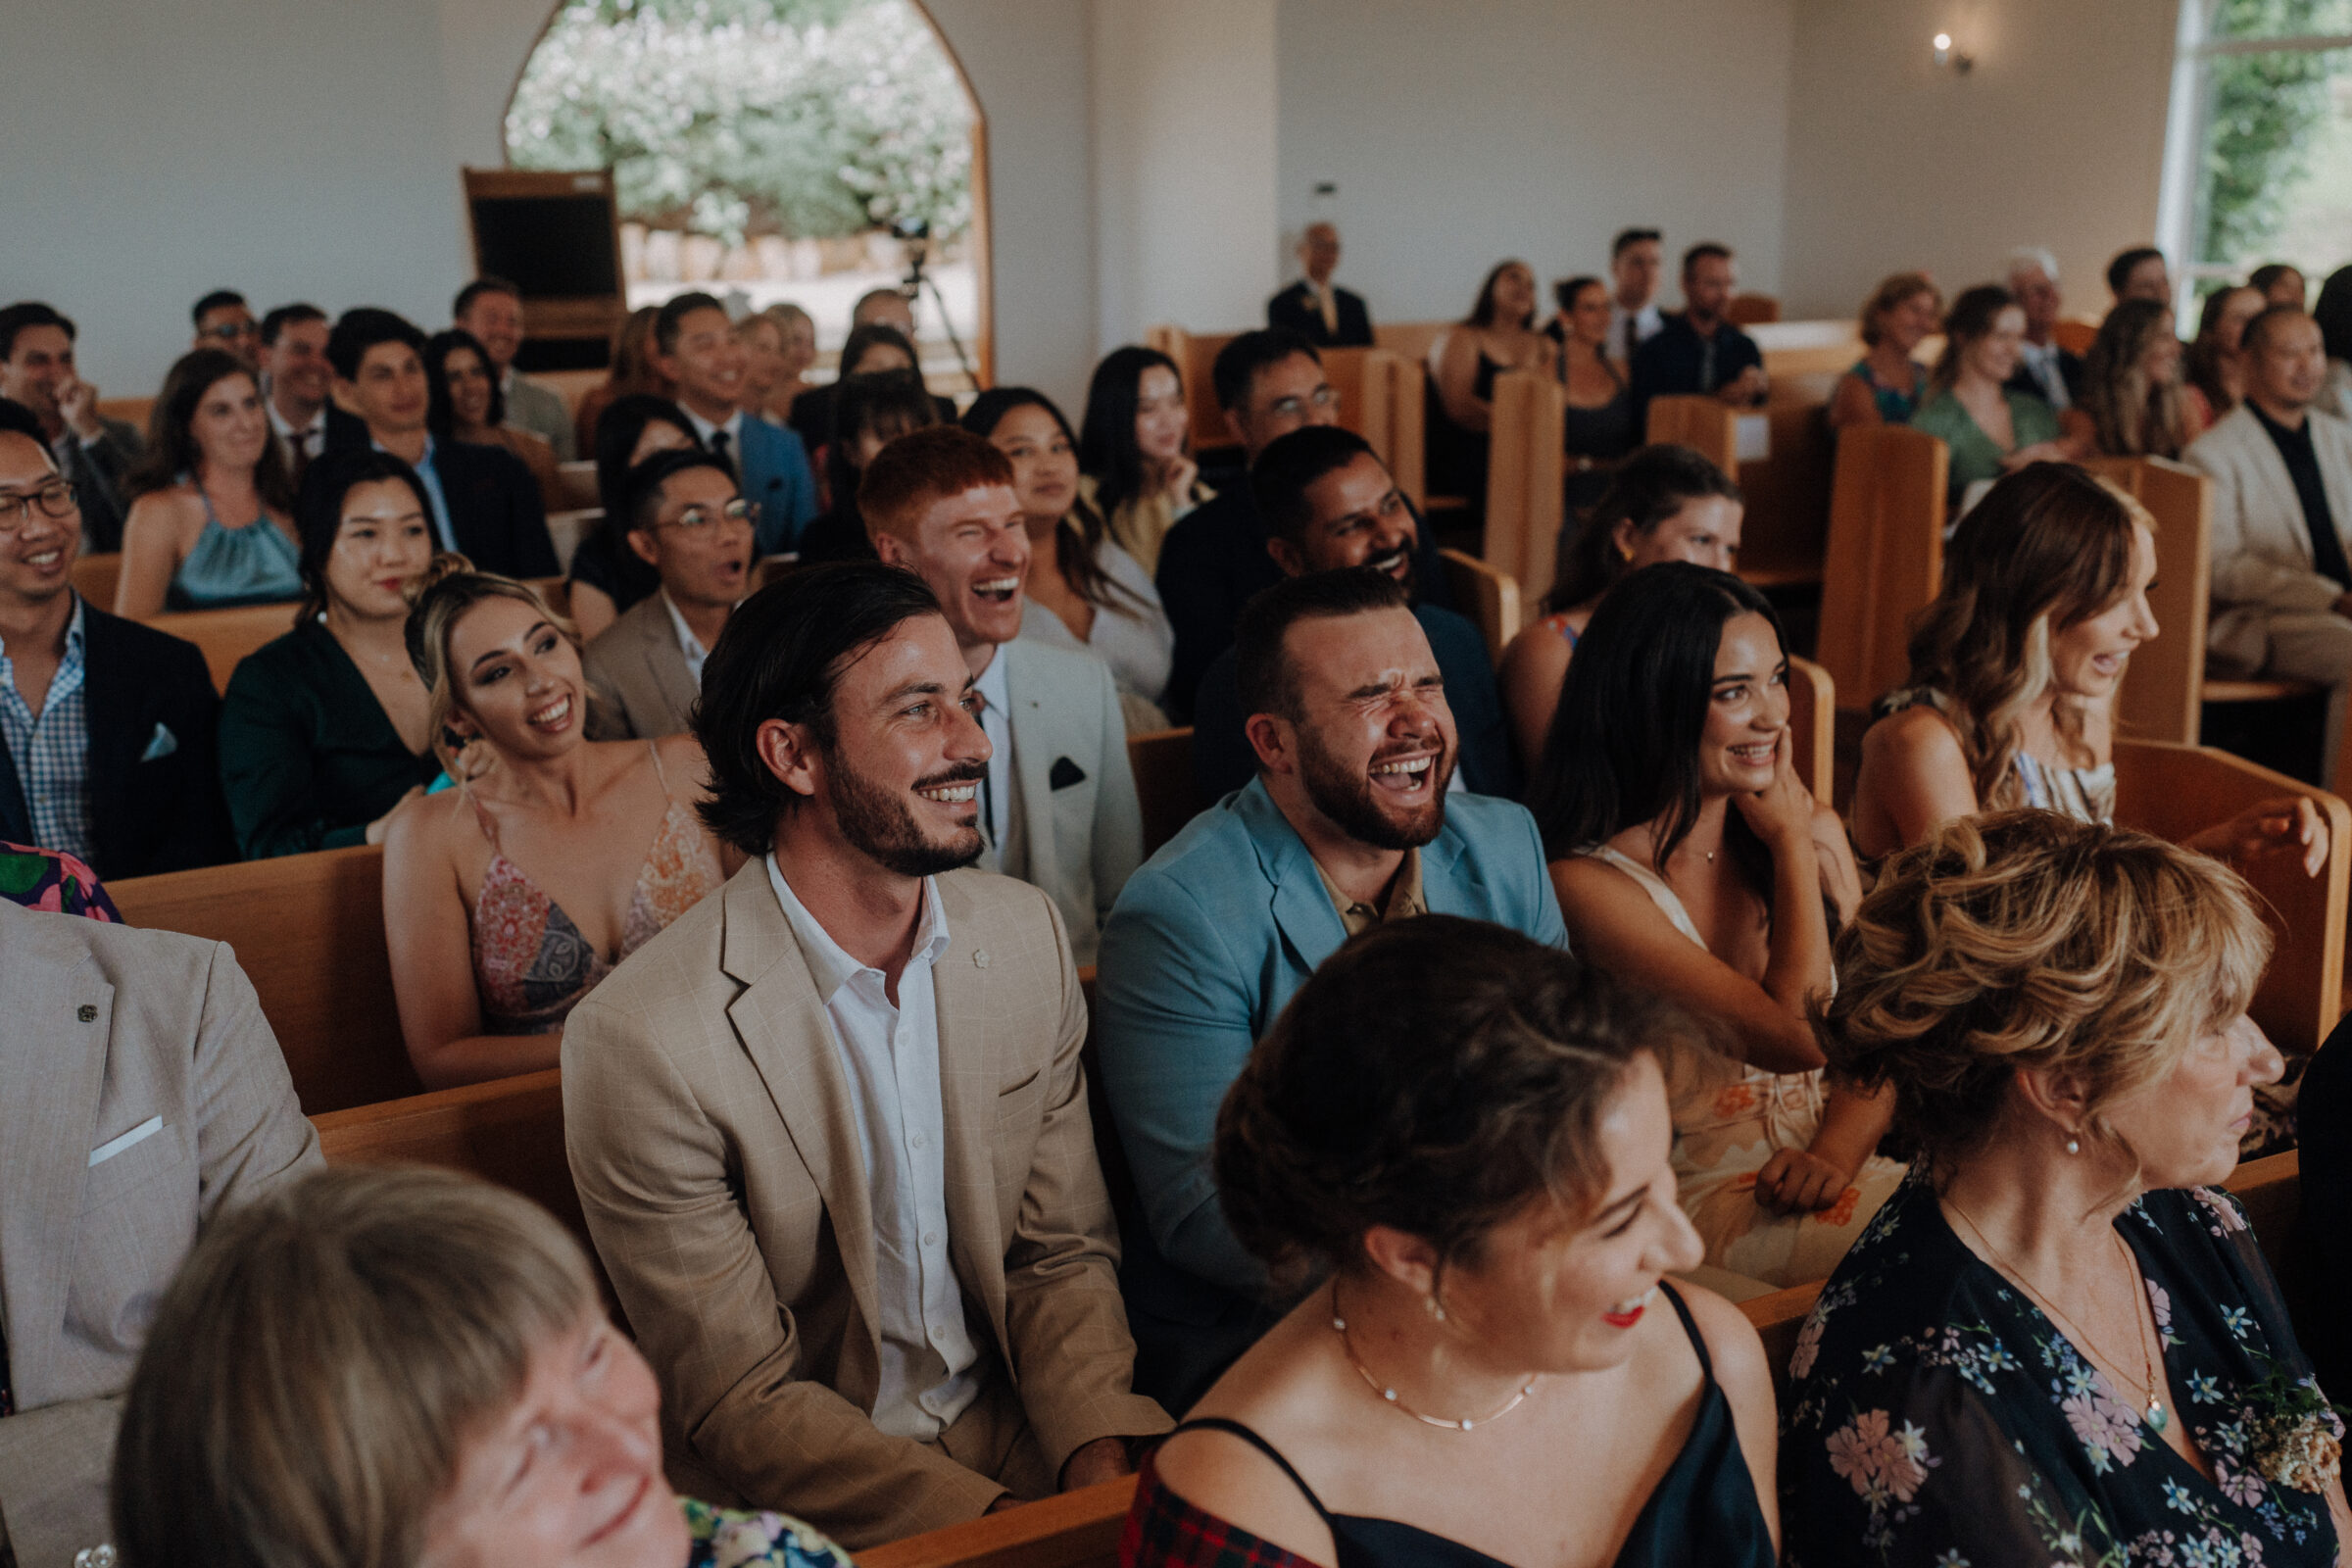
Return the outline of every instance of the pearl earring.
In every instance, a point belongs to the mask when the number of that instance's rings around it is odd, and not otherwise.
[[[2081,1151],[2079,1138],[2070,1136],[2066,1143],[2066,1152],[2071,1155],[2079,1154]]]
[[[1443,1322],[1446,1320],[1446,1314],[1443,1305],[1434,1295],[1425,1298],[1425,1306],[1434,1321]]]

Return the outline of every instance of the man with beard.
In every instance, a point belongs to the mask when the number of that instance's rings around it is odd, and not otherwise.
[[[564,1092],[569,1159],[590,1230],[637,1342],[661,1379],[670,1472],[689,1494],[791,1511],[857,1549],[1130,1472],[1132,1440],[1167,1430],[1164,1411],[1130,1391],[1133,1350],[1115,1282],[1116,1231],[1095,1152],[1080,1059],[1087,1010],[1056,907],[1033,887],[969,868],[981,851],[978,790],[990,754],[972,674],[934,595],[915,574],[868,563],[810,567],[738,607],[709,657],[694,724],[711,767],[705,821],[751,859],[724,887],[645,946],[574,1009],[564,1028]]]
[[[1360,568],[1296,576],[1257,596],[1245,612],[1238,634],[1240,691],[1259,772],[1247,787],[1198,817],[1131,878],[1103,933],[1097,999],[1101,1076],[1139,1196],[1140,1223],[1127,1227],[1122,1285],[1138,1345],[1137,1386],[1173,1410],[1188,1407],[1288,1306],[1225,1222],[1208,1157],[1220,1102],[1258,1040],[1308,975],[1350,935],[1381,922],[1433,911],[1488,920],[1563,948],[1567,941],[1534,818],[1514,802],[1448,791],[1457,736],[1441,668],[1399,584],[1390,575]]]
[[[1267,554],[1284,576],[1363,566],[1389,576],[1413,598],[1412,611],[1437,660],[1459,734],[1460,761],[1452,788],[1516,798],[1520,781],[1484,637],[1467,617],[1419,599],[1419,575],[1431,564],[1421,555],[1418,521],[1388,469],[1361,435],[1334,426],[1308,426],[1280,437],[1264,448],[1249,478],[1256,512],[1265,520]],[[1211,801],[1245,786],[1258,769],[1237,682],[1238,649],[1229,647],[1209,664],[1200,683],[1194,712],[1193,769],[1202,795]]]
[[[953,424],[916,429],[886,443],[867,466],[858,486],[858,507],[880,560],[921,576],[938,600],[982,700],[981,713],[993,750],[980,792],[983,865],[1045,890],[1058,905],[1077,962],[1095,962],[1100,925],[1142,858],[1142,813],[1131,772],[1116,681],[1101,659],[1019,637],[1030,548],[1007,459],[986,440]]]

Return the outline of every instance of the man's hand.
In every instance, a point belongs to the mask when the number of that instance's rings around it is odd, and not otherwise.
[[[1768,389],[1767,373],[1759,367],[1750,366],[1732,381],[1719,388],[1717,395],[1723,401],[1738,406],[1752,406],[1760,403],[1765,399]]]
[[[104,434],[105,428],[96,409],[97,391],[92,384],[76,376],[70,376],[58,384],[55,394],[61,417],[69,428],[83,441],[95,441]]]
[[[1126,1441],[1118,1437],[1104,1437],[1086,1444],[1073,1452],[1063,1466],[1059,1486],[1062,1492],[1072,1492],[1088,1486],[1124,1477],[1134,1472]]]

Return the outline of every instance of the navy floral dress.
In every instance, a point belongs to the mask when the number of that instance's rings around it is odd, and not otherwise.
[[[2276,1286],[2234,1199],[2210,1189],[2148,1192],[2116,1221],[2145,1276],[2177,1409],[2216,1475],[2209,1481],[2160,1439],[2024,1293],[1967,1249],[1952,1232],[1923,1172],[1917,1170],[1869,1226],[1830,1281],[1796,1342],[1780,1462],[1788,1563],[1802,1568],[1849,1564],[1961,1568],[2054,1564],[2078,1568],[2245,1568],[2333,1564],[2337,1542],[2324,1494],[2265,1475],[2287,1475],[2288,1433],[2323,1447],[2344,1428],[2319,1400]]]
[[[688,1524],[692,1546],[686,1568],[853,1568],[850,1557],[819,1533],[799,1521],[771,1512],[750,1512],[718,1509],[694,1499],[681,1498],[681,1506]]]

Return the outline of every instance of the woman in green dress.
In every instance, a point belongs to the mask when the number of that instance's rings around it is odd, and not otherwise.
[[[224,789],[242,855],[254,859],[380,841],[390,811],[430,783],[441,770],[426,736],[427,698],[405,648],[406,592],[430,562],[434,547],[424,494],[412,468],[390,454],[368,451],[331,454],[312,466],[298,505],[304,597],[291,631],[240,662],[229,683],[220,720],[220,751]]]
[[[1929,380],[1925,400],[1911,416],[1910,425],[1944,440],[1950,451],[1947,498],[1953,517],[1964,510],[1969,488],[2037,461],[2080,461],[2082,444],[2064,436],[2058,415],[2040,397],[2006,386],[2017,368],[2026,322],[2024,309],[2004,286],[1981,284],[1959,295],[1944,322],[1945,345]]]

